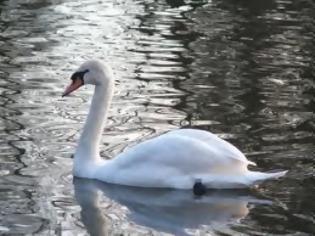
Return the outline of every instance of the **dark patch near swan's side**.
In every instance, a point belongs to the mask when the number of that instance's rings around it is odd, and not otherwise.
[[[200,196],[206,193],[206,186],[203,184],[202,183],[201,179],[200,179],[196,180],[196,181],[193,187],[193,193],[198,196]]]

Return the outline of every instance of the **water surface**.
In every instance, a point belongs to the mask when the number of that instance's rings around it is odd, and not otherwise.
[[[0,234],[71,235],[162,235],[315,235],[315,205],[313,200],[315,192],[314,146],[314,62],[315,4],[309,0],[241,1],[224,0],[204,1],[160,1],[32,0],[28,1],[9,0],[0,2],[0,226]],[[73,181],[71,157],[85,119],[92,89],[86,87],[70,98],[60,98],[72,72],[84,61],[93,57],[110,62],[117,78],[115,95],[102,141],[102,157],[111,159],[125,148],[148,138],[179,127],[190,127],[208,130],[233,143],[247,155],[249,159],[257,163],[260,170],[289,169],[289,174],[283,179],[266,183],[256,190],[241,192],[211,191],[201,198],[196,198],[189,192],[146,190],[138,190],[82,180]]]

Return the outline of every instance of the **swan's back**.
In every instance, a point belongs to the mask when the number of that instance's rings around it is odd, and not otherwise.
[[[220,167],[231,166],[234,168],[246,167],[250,162],[246,158],[237,148],[213,134],[205,131],[189,129],[182,129],[169,132],[155,138],[143,142],[127,150],[115,158],[115,162],[120,165],[120,167],[133,165],[150,164],[160,166],[164,165],[168,167],[172,166],[176,167],[182,171],[192,173],[196,171],[200,172],[200,170],[207,171],[214,171]]]
[[[173,135],[179,135],[187,137],[196,139],[205,143],[215,152],[219,155],[221,154],[227,157],[232,158],[238,161],[243,162],[246,164],[249,164],[256,165],[256,164],[250,161],[245,157],[243,153],[234,146],[228,142],[220,138],[216,135],[210,132],[204,131],[205,130],[189,129],[177,129],[179,130],[175,130],[168,133],[166,134]]]

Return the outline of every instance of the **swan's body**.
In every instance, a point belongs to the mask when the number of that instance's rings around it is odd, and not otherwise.
[[[247,169],[248,164],[256,165],[249,161],[236,147],[213,134],[206,131],[191,129],[183,129],[172,131],[141,143],[123,152],[111,160],[103,160],[99,155],[99,144],[108,109],[112,98],[114,79],[110,68],[96,61],[89,61],[82,65],[72,78],[73,82],[64,93],[65,96],[85,83],[95,84],[95,90],[89,114],[74,157],[74,175],[80,177],[100,180],[105,182],[131,186],[148,187],[191,189],[198,180],[208,188],[243,188],[255,185],[267,179],[282,177],[286,172],[266,173],[251,171]]]

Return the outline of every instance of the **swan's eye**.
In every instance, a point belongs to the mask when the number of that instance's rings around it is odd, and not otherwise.
[[[71,76],[71,80],[74,81],[78,79],[80,79],[83,85],[84,83],[84,79],[83,79],[85,74],[88,72],[89,72],[89,70],[86,70],[82,71],[76,72]]]

